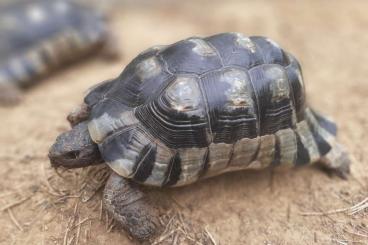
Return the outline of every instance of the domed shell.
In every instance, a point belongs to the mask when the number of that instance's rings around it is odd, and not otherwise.
[[[85,101],[91,108],[91,120],[89,124],[89,131],[92,138],[98,144],[103,158],[114,171],[123,176],[147,185],[162,186],[174,186],[190,184],[203,177],[207,177],[234,170],[248,168],[260,168],[279,163],[300,164],[317,159],[320,155],[319,144],[313,137],[312,133],[318,134],[319,127],[314,130],[307,126],[306,117],[314,125],[318,125],[313,112],[306,110],[304,88],[300,66],[295,58],[281,49],[275,42],[263,37],[247,37],[238,33],[224,33],[205,38],[192,37],[167,46],[154,47],[143,52],[129,64],[118,78],[103,83],[96,87],[86,96]]]

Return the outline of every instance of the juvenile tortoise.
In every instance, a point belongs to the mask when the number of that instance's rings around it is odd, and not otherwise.
[[[34,0],[32,1],[11,3],[0,7],[0,104],[13,104],[19,101],[20,97],[20,93],[19,88],[27,87],[35,82],[39,77],[49,73],[54,69],[78,59],[86,55],[100,50],[108,58],[116,58],[117,54],[111,34],[108,29],[107,20],[103,14],[98,11],[76,3],[65,0],[57,0],[53,1],[45,0]]]
[[[113,172],[104,190],[104,205],[113,216],[133,237],[143,240],[151,238],[158,230],[157,214],[137,184],[161,187],[169,187],[186,185],[201,179],[230,171],[252,168],[259,169],[281,165],[299,166],[319,162],[342,177],[347,177],[350,161],[347,153],[336,140],[336,127],[333,122],[310,108],[305,101],[305,92],[300,65],[296,59],[270,39],[262,37],[247,37],[238,33],[224,33],[204,38],[192,37],[167,46],[156,46],[142,53],[127,66],[119,77],[99,84],[88,92],[81,107],[68,116],[73,128],[59,136],[49,153],[52,166],[73,168],[106,162]]]

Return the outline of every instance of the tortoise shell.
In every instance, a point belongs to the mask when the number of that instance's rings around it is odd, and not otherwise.
[[[116,79],[104,82],[91,90],[85,98],[85,102],[91,109],[89,132],[93,140],[98,144],[102,157],[113,170],[120,175],[146,185],[161,186],[178,186],[193,183],[199,179],[230,171],[249,168],[263,168],[280,164],[303,165],[317,160],[331,149],[331,143],[336,133],[335,124],[307,107],[301,70],[299,63],[293,56],[283,50],[272,40],[262,37],[247,37],[238,33],[224,33],[204,38],[192,37],[167,46],[154,47],[142,53],[132,61]]]
[[[14,83],[21,86],[29,85],[35,77],[45,74],[51,69],[76,59],[99,46],[106,41],[107,27],[103,16],[98,12],[84,6],[64,0],[49,1],[47,0],[35,0],[37,1],[17,2],[0,7],[0,83]]]

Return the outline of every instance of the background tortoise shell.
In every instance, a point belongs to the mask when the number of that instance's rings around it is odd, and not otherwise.
[[[281,49],[275,42],[263,37],[247,37],[237,33],[225,33],[205,38],[193,37],[168,46],[154,47],[142,53],[129,64],[118,78],[102,83],[91,90],[84,100],[91,109],[89,131],[92,138],[98,145],[103,158],[112,169],[120,175],[144,184],[158,186],[176,186],[189,184],[201,178],[216,175],[224,172],[248,168],[261,168],[282,163],[293,165],[301,165],[318,160],[331,149],[336,129],[333,123],[306,107],[305,102],[304,88],[300,66],[295,58]]]
[[[82,56],[101,45],[106,41],[107,31],[106,22],[101,14],[88,8],[75,3],[64,0],[49,1],[47,0],[37,0],[39,1],[16,2],[1,7],[0,14],[0,83],[12,83],[22,86],[30,85],[34,78],[47,73],[52,69],[74,60]]]

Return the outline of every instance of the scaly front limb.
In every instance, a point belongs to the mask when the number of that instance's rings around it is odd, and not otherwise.
[[[105,187],[103,200],[105,207],[113,217],[122,227],[125,230],[134,238],[140,241],[149,241],[154,239],[157,234],[159,234],[162,227],[159,222],[159,210],[153,204],[147,195],[142,191],[141,187],[137,184],[123,178],[115,173],[112,173]]]

